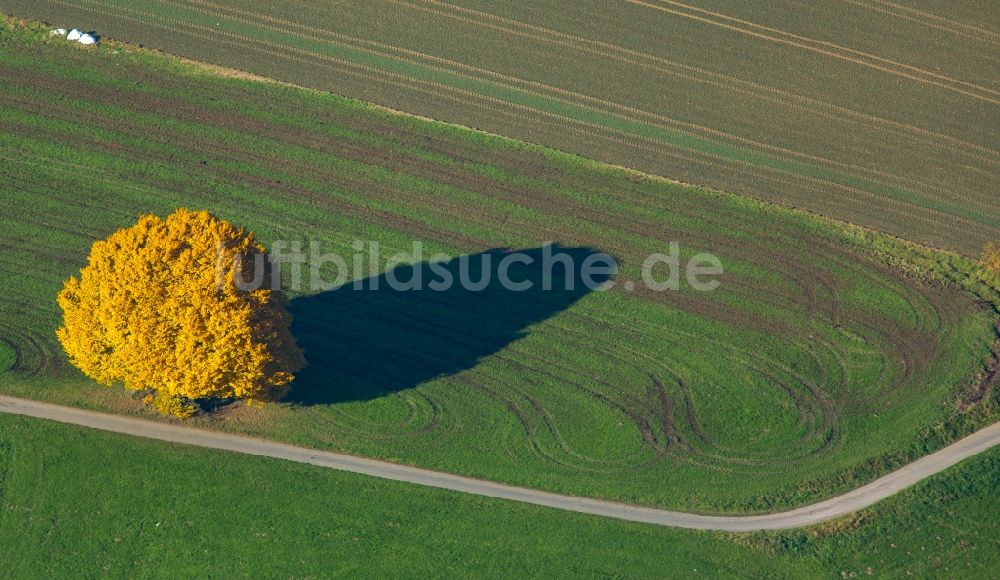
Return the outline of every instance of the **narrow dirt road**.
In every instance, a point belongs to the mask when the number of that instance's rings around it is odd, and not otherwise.
[[[851,492],[814,504],[784,512],[750,516],[715,516],[686,513],[555,494],[353,456],[298,447],[271,441],[147,420],[100,413],[0,395],[0,412],[28,416],[157,440],[275,458],[426,486],[631,521],[683,528],[726,531],[774,530],[809,526],[865,508],[931,475],[938,473],[963,460],[1000,444],[1000,423],[993,424],[943,449],[922,458]]]

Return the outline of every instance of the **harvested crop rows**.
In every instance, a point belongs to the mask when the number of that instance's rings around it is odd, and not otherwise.
[[[693,4],[663,0],[577,3],[571,9],[546,2],[497,4],[466,0],[460,2],[395,0],[382,3],[320,5],[306,0],[263,8],[238,0],[106,0],[14,2],[9,4],[18,14],[57,22],[80,21],[110,34],[185,55],[571,151],[674,178],[806,208],[915,240],[972,254],[1000,234],[995,194],[998,188],[998,37],[995,22],[967,22],[896,4],[842,2],[791,9],[784,1],[755,7],[717,0]],[[929,35],[949,50],[939,50],[913,40]],[[949,5],[950,14],[964,14],[960,6]],[[792,78],[784,72],[791,68],[804,72]]]
[[[434,252],[503,254],[507,247],[535,253],[547,239],[580,258],[597,249],[615,255],[621,267],[613,291],[508,292],[491,286],[482,291],[400,293],[389,291],[292,293],[293,330],[309,358],[286,403],[257,410],[231,406],[202,422],[225,429],[559,491],[692,509],[743,510],[801,501],[853,483],[835,478],[846,469],[917,444],[920,432],[954,414],[947,402],[972,385],[996,338],[990,312],[955,290],[900,274],[849,245],[842,231],[824,222],[744,200],[611,168],[564,154],[380,110],[336,97],[278,85],[218,77],[161,57],[110,46],[87,52],[6,28],[0,38],[0,177],[4,184],[2,257],[9,297],[0,307],[0,332],[14,359],[0,386],[10,394],[138,413],[130,395],[90,385],[67,365],[52,334],[58,322],[54,297],[62,281],[82,265],[90,244],[145,212],[167,213],[179,205],[205,209],[255,230],[263,240],[324,240],[325,250],[351,255],[354,240],[378,240],[385,255],[409,249],[412,239],[425,241],[425,259]],[[715,292],[624,290],[622,280],[639,280],[640,263],[650,253],[662,252],[677,240],[685,256],[712,251],[726,266],[722,286]]]

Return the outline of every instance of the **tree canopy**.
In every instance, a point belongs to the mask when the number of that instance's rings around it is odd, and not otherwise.
[[[195,401],[213,398],[264,401],[280,396],[304,361],[289,330],[290,319],[280,292],[266,287],[245,290],[236,285],[241,267],[244,273],[267,263],[265,249],[251,233],[205,212],[180,209],[163,220],[155,215],[143,215],[136,224],[93,244],[87,264],[78,275],[67,280],[57,300],[65,316],[57,335],[71,362],[98,383],[109,386],[120,383],[127,389],[156,393],[151,399],[161,413],[185,417],[196,411]]]

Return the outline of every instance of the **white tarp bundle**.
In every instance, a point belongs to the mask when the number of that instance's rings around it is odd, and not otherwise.
[[[81,44],[88,45],[93,45],[98,43],[101,37],[93,32],[85,33],[78,29],[74,28],[67,33],[66,29],[62,28],[58,28],[51,31],[50,34],[53,35],[65,36],[69,41],[77,41]]]

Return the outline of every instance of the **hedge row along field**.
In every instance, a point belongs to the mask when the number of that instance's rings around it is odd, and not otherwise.
[[[554,0],[498,3],[481,0],[393,0],[361,3],[300,0],[266,6],[243,0],[10,0],[4,6],[19,16],[95,28],[105,34],[182,55],[529,141],[677,179],[803,208],[935,246],[975,255],[987,240],[1000,240],[998,128],[1000,124],[1000,25],[993,11],[973,0],[908,3],[846,1],[804,4],[790,0],[750,4],[725,0],[641,0],[565,2]]]
[[[996,304],[996,294],[973,280],[971,263],[741,198],[667,182],[543,148],[397,114],[326,94],[217,74],[128,46],[107,43],[96,50],[74,47],[39,30],[7,27],[0,37],[0,175],[5,201],[0,212],[6,296],[0,307],[0,334],[8,370],[0,379],[0,390],[9,394],[122,412],[143,412],[130,394],[93,385],[67,364],[53,335],[59,321],[55,297],[63,281],[83,265],[91,243],[149,211],[164,216],[180,205],[205,210],[249,228],[268,246],[276,240],[323,240],[325,250],[351,255],[354,240],[379,241],[385,254],[409,250],[412,239],[426,242],[425,252],[474,253],[514,248],[535,252],[549,239],[579,254],[599,249],[620,258],[619,280],[637,279],[640,261],[677,240],[686,255],[709,250],[722,260],[726,272],[715,292],[623,290],[624,283],[607,292],[451,292],[338,291],[290,297],[294,333],[308,360],[285,402],[260,409],[232,405],[198,421],[214,427],[545,489],[695,510],[760,510],[807,501],[847,489],[995,416],[995,400],[976,396],[996,337],[993,309],[943,280],[964,276],[965,284]],[[927,264],[906,272],[888,265],[908,252]]]
[[[7,574],[16,577],[100,576],[125,577],[200,576],[208,569],[225,569],[230,576],[325,577],[333,571],[353,576],[428,576],[494,577],[669,576],[683,570],[719,578],[832,576],[844,573],[902,576],[906,573],[985,578],[1000,564],[997,519],[982,517],[993,508],[1000,485],[1000,449],[978,456],[868,510],[860,520],[794,533],[734,537],[630,523],[419,487],[268,459],[172,445],[26,418],[0,415],[0,482],[5,464],[9,469],[0,512],[0,552]],[[89,474],[85,485],[70,485],[83,473]]]

